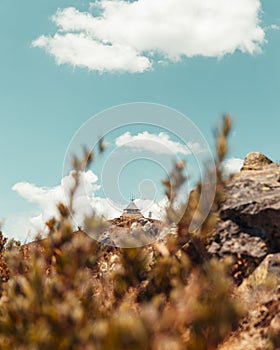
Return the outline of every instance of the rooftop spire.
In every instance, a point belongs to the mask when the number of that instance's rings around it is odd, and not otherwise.
[[[142,216],[140,209],[138,208],[134,202],[134,198],[132,197],[131,196],[131,201],[128,205],[124,210],[123,213],[123,215],[140,215]]]

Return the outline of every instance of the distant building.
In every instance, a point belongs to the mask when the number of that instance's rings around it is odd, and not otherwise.
[[[122,216],[125,217],[134,217],[136,218],[143,217],[143,216],[140,210],[135,204],[133,199],[132,199],[128,206],[124,209]]]

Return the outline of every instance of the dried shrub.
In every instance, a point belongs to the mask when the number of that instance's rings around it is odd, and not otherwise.
[[[231,295],[232,284],[228,273],[229,263],[210,260],[206,253],[205,246],[208,232],[215,222],[215,211],[220,198],[218,192],[213,208],[205,222],[200,229],[193,233],[189,232],[190,218],[198,204],[200,183],[192,193],[187,209],[178,225],[177,234],[167,235],[165,241],[139,248],[121,249],[100,244],[86,235],[80,230],[74,233],[68,208],[64,204],[59,204],[60,220],[52,219],[47,223],[49,230],[48,237],[23,247],[18,252],[12,249],[8,250],[2,255],[6,240],[0,235],[1,250],[0,261],[4,271],[9,271],[10,279],[6,278],[3,272],[2,295],[0,302],[0,349],[34,349],[139,350],[176,350],[187,349],[191,350],[214,349],[236,325],[241,313],[240,307]],[[182,174],[183,164],[177,164],[169,180],[164,182],[168,195],[173,185],[175,195],[185,179]],[[224,157],[226,148],[226,137],[229,131],[230,121],[226,117],[218,141],[218,152],[217,169]],[[86,155],[82,161],[73,159],[75,184],[70,192],[72,200],[79,182],[79,171],[89,164],[93,154]],[[96,227],[95,217],[87,218],[87,226]],[[169,215],[177,215],[171,206]],[[100,153],[105,148],[100,140]],[[73,203],[70,199],[70,210]]]

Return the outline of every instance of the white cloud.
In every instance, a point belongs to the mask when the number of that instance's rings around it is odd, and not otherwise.
[[[31,213],[25,213],[25,215],[12,215],[11,217],[7,217],[3,226],[3,229],[4,235],[10,239],[15,238],[13,239],[19,240],[24,243],[25,242],[32,240],[36,235],[38,231],[36,229],[31,223],[29,217],[33,214]]]
[[[131,2],[120,0],[101,0],[91,4],[90,12],[82,12],[72,7],[60,9],[52,16],[52,20],[58,28],[58,32],[51,36],[41,36],[33,42],[33,46],[42,48],[55,57],[57,64],[63,64],[67,63],[77,67],[85,67],[91,70],[102,71],[115,71],[142,72],[151,68],[153,64],[154,53],[160,54],[160,62],[177,61],[184,57],[202,56],[211,57],[221,57],[227,54],[232,54],[237,50],[252,54],[260,51],[262,45],[265,41],[265,31],[260,25],[259,17],[261,10],[260,0],[152,0],[139,0]]]
[[[61,202],[64,203],[68,203],[69,199],[68,190],[73,187],[74,179],[71,172],[70,174],[62,179],[60,185],[49,188],[40,187],[26,182],[21,182],[16,184],[11,188],[15,191],[22,197],[28,201],[36,204],[39,209],[36,215],[32,214],[28,219],[25,218],[24,228],[25,232],[21,234],[21,237],[28,232],[30,236],[34,237],[39,231],[46,232],[45,222],[52,217],[58,217],[58,213],[57,204]],[[76,191],[74,203],[73,207],[76,212],[75,219],[76,222],[81,223],[85,214],[90,214],[90,208],[89,202],[91,200],[90,195],[94,193],[99,187],[96,183],[99,178],[90,170],[81,174],[81,179],[80,184]],[[7,224],[10,232],[18,232],[16,225]],[[20,222],[24,222],[24,217],[19,217]]]
[[[63,64],[68,63],[74,66],[87,68],[90,70],[105,71],[127,71],[132,73],[137,72],[142,72],[150,67],[150,61],[145,57],[140,56],[131,47],[118,45],[106,45],[94,40],[84,33],[75,34],[71,33],[64,34],[66,35],[56,34],[51,38],[44,36],[42,36],[33,42],[33,46],[44,48],[48,52],[55,57],[57,64]]]
[[[269,28],[273,30],[280,30],[280,26],[275,24],[271,24]]]
[[[153,134],[145,131],[133,136],[130,132],[126,132],[120,136],[116,138],[115,143],[117,147],[128,147],[137,150],[144,150],[158,154],[182,154],[187,155],[192,153],[190,152],[200,152],[201,150],[200,145],[197,143],[189,142],[188,145],[185,145],[175,141],[170,140],[170,136],[162,131],[158,134]]]
[[[167,197],[164,197],[163,199],[158,202],[153,201],[148,199],[135,199],[135,203],[145,217],[149,217],[149,213],[151,212],[152,216],[153,219],[164,220],[166,212],[166,206],[167,208],[169,202],[168,201]]]
[[[66,195],[68,190],[72,188],[74,183],[74,179],[71,172],[70,175],[63,178],[60,185],[51,188],[47,188],[37,187],[36,185],[24,182],[17,183],[11,188],[15,191],[22,197],[29,201],[38,205],[42,211],[41,220],[37,217],[34,222],[38,222],[38,220],[42,222],[46,221],[49,217],[53,216],[57,217],[58,213],[57,204],[61,202],[65,203],[65,199],[67,203],[70,197]],[[96,183],[99,178],[90,170],[84,173],[81,173],[81,178],[80,185],[77,189],[75,197],[75,202],[77,205],[86,204],[88,201],[88,197],[89,193],[96,191],[99,187]],[[85,205],[80,207],[86,207]],[[66,196],[64,190],[65,188]]]
[[[226,177],[233,175],[239,172],[242,166],[244,161],[242,159],[238,158],[231,158],[223,162],[222,167],[223,171],[223,175]]]

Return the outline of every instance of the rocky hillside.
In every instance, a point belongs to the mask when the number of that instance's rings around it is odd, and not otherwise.
[[[280,349],[280,167],[260,153],[249,153],[239,173],[219,184],[213,209],[202,227],[194,232],[189,232],[189,224],[196,202],[199,185],[191,195],[191,205],[184,213],[182,222],[172,227],[157,221],[141,217],[137,218],[128,216],[111,221],[105,228],[95,217],[89,218],[89,222],[97,233],[98,226],[102,228],[98,241],[92,239],[81,230],[74,232],[66,206],[60,205],[61,218],[51,220],[48,224],[50,232],[47,238],[19,247],[14,244],[8,245],[6,240],[0,235],[1,250],[0,259],[0,349],[27,349],[152,350],[265,350]],[[139,242],[138,248],[123,249],[124,237],[130,243]]]
[[[233,258],[232,273],[235,280],[239,286],[236,290],[236,298],[247,304],[249,311],[239,324],[238,328],[219,349],[224,350],[259,350],[280,348],[280,167],[260,153],[250,153],[245,159],[244,164],[240,172],[226,182],[225,187],[226,198],[220,210],[220,219],[211,237],[208,248],[208,253],[220,259],[229,255]]]
[[[139,246],[152,243],[158,238],[166,225],[159,221],[154,219],[142,217],[136,217],[132,215],[132,216],[119,217],[109,221],[108,224],[107,230],[100,235],[98,241],[102,244],[106,244],[112,246],[124,247]]]
[[[240,172],[226,182],[225,187],[226,198],[220,210],[220,219],[211,236],[208,248],[209,253],[219,258],[229,255],[233,256],[240,268],[236,270],[234,277],[239,284],[264,259],[267,254],[279,251],[280,245],[280,167],[260,153],[250,153],[246,158],[243,166]]]

